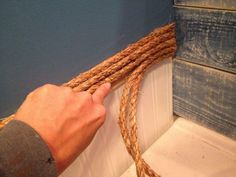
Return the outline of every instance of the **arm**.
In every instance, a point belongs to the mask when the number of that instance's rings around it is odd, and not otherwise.
[[[47,160],[48,155],[54,157],[48,161],[54,164],[54,159],[58,174],[64,171],[89,144],[92,140],[100,126],[102,125],[105,120],[105,109],[103,105],[103,101],[110,89],[110,84],[104,84],[98,88],[93,95],[87,92],[82,92],[76,93],[72,91],[72,89],[65,87],[59,87],[52,85],[46,85],[37,89],[28,95],[26,99],[17,112],[15,116],[15,120],[1,131],[0,132],[0,137],[3,138],[9,133],[10,126],[16,122],[23,124],[30,127],[34,133],[38,134],[45,143],[45,145],[48,149]],[[7,159],[7,154],[15,154],[19,153],[18,150],[11,152],[9,149],[9,152],[4,154],[4,158]],[[28,165],[37,166],[39,162],[37,164],[27,161]],[[24,143],[31,145],[32,139],[29,140]],[[4,166],[0,166],[0,170],[4,171]],[[0,152],[0,159],[5,151]],[[10,144],[15,147],[14,142],[10,141]],[[14,166],[10,165],[12,170],[16,170]],[[3,140],[3,144],[7,142],[7,140]],[[30,148],[33,153],[35,149]],[[16,165],[23,163],[19,161]],[[25,134],[21,136],[27,136]]]
[[[57,176],[57,170],[56,172],[55,162],[50,151],[47,146],[35,130],[26,124],[20,121],[13,120],[3,128],[0,132],[0,177],[24,177],[28,176],[55,177]]]

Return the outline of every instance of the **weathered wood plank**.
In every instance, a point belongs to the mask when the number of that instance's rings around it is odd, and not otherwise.
[[[174,0],[174,4],[177,5],[190,6],[201,7],[214,8],[225,9],[236,10],[236,1],[234,0]]]
[[[199,122],[205,126],[209,127],[218,131],[236,140],[236,75],[234,74],[203,66],[175,59],[173,69],[173,95],[174,111],[177,115]]]
[[[175,7],[175,15],[177,26],[177,36],[178,46],[177,57],[186,60],[196,63],[198,63],[220,69],[236,73],[236,12],[219,10],[215,10],[194,8]]]

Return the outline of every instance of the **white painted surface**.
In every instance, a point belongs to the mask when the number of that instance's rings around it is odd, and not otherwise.
[[[152,167],[163,177],[236,177],[236,141],[233,140],[213,131],[181,118],[179,118],[167,132],[162,136],[145,152],[143,157],[147,160]],[[136,177],[134,164],[120,177]]]
[[[62,177],[118,177],[123,174],[126,169],[131,165],[132,161],[127,152],[122,139],[117,122],[118,122],[119,104],[122,92],[122,86],[120,86],[111,93],[106,100],[107,114],[107,119],[104,125],[99,131],[91,144],[61,176]],[[160,64],[153,66],[147,73],[142,85],[140,93],[138,111],[138,131],[142,149],[144,152],[156,140],[171,126],[173,121],[172,112],[172,64],[171,59],[167,59]]]

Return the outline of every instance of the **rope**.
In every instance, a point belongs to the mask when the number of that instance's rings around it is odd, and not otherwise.
[[[91,69],[79,75],[68,82],[62,85],[70,87],[75,91],[88,91],[92,93],[102,84],[109,81],[114,86],[119,81],[124,78],[126,79],[120,103],[119,124],[121,134],[127,150],[135,162],[137,177],[145,177],[145,175],[152,177],[160,177],[145,161],[142,157],[138,139],[137,126],[137,113],[136,115],[138,97],[141,81],[142,81],[146,70],[152,65],[161,61],[166,58],[174,56],[176,50],[175,27],[174,23],[156,29],[148,35],[135,43],[130,45],[125,49],[111,57],[105,60]],[[14,114],[0,122],[0,128],[1,128],[14,118]]]

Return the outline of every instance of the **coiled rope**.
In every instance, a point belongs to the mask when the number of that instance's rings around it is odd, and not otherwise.
[[[145,72],[153,63],[157,63],[166,58],[173,57],[176,50],[175,27],[174,23],[156,29],[145,37],[130,45],[125,49],[111,57],[89,70],[79,75],[63,85],[70,87],[75,91],[88,91],[92,94],[102,83],[109,82],[114,86],[120,79],[126,78],[126,79],[120,103],[119,123],[120,131],[128,152],[132,157],[136,166],[136,172],[138,177],[145,177],[145,174],[151,177],[160,177],[145,161],[142,157],[138,140],[136,111],[137,107],[137,100],[141,81],[142,81]],[[0,128],[7,124],[10,120],[14,119],[14,115],[12,115],[0,122]]]

